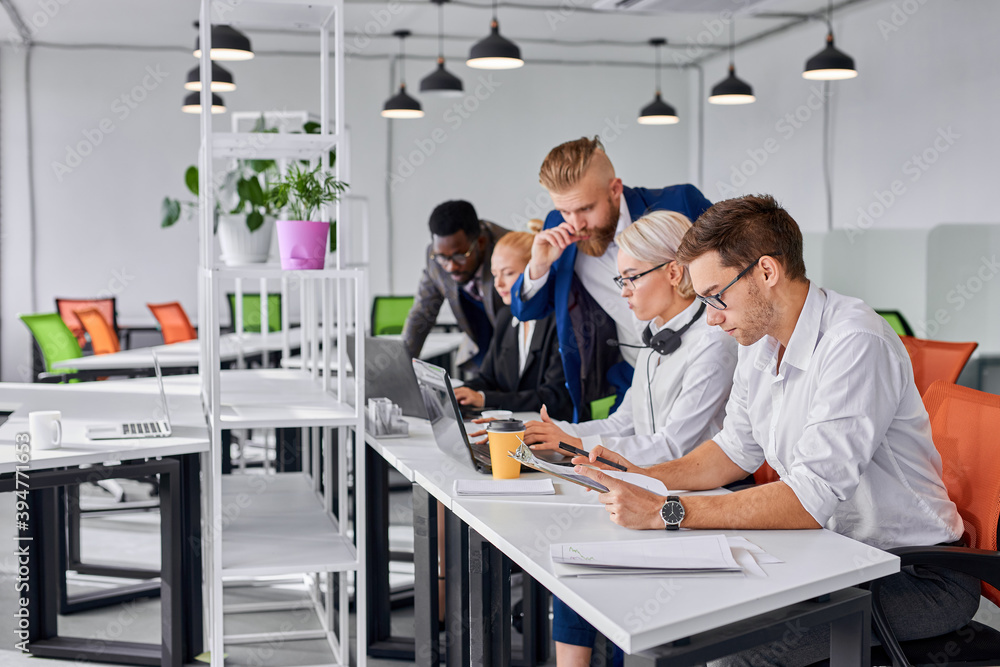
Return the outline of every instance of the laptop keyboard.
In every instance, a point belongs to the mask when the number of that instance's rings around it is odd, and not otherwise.
[[[124,435],[159,434],[164,432],[160,427],[159,422],[138,422],[136,423],[124,423],[122,426]]]

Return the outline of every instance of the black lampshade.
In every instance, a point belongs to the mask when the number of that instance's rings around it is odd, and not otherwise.
[[[752,87],[744,81],[738,78],[735,74],[735,70],[731,65],[728,77],[712,88],[711,94],[708,100],[711,104],[728,105],[735,105],[752,103],[756,99],[753,93]]]
[[[820,52],[812,57],[807,61],[803,77],[807,79],[818,80],[838,80],[854,78],[858,75],[853,58],[835,48],[832,32],[827,34],[827,46]]]
[[[201,113],[201,105],[200,92],[195,92],[185,96],[184,103],[182,107],[182,112],[196,114]],[[212,93],[212,102],[211,113],[216,114],[225,112],[226,108],[223,100],[220,96]]]
[[[213,25],[211,36],[212,46],[210,56],[212,60],[248,60],[254,57],[250,41],[243,33],[228,25]],[[196,39],[194,56],[199,58],[201,54],[200,45],[200,34]]]
[[[491,25],[491,34],[471,47],[469,58],[466,63],[470,67],[482,69],[509,69],[518,68],[524,65],[518,46],[499,34],[498,23],[494,20]]]
[[[439,59],[437,69],[423,78],[420,83],[420,91],[423,93],[434,93],[451,96],[457,96],[463,93],[463,84],[461,79],[449,72],[445,67],[443,59]]]
[[[385,103],[381,115],[386,118],[405,119],[419,118],[425,115],[420,104],[416,99],[407,94],[405,84],[401,84],[399,92]]]
[[[210,90],[213,92],[229,92],[236,89],[232,74],[213,61],[211,65],[212,71],[212,78]],[[187,73],[186,80],[184,88],[191,91],[201,91],[200,66],[192,69]]]
[[[658,90],[653,102],[643,108],[638,119],[639,124],[677,124],[679,120],[675,109],[670,105],[662,100],[660,92]]]

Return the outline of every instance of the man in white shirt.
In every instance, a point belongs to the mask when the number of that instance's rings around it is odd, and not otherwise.
[[[642,328],[631,315],[612,279],[617,276],[615,236],[640,217],[653,210],[673,210],[695,220],[711,203],[691,184],[676,185],[657,190],[624,187],[598,137],[569,141],[551,150],[540,168],[540,182],[550,193],[556,208],[546,219],[544,228],[535,238],[528,268],[512,289],[511,310],[520,321],[538,320],[554,312],[566,382],[574,407],[574,421],[590,419],[589,402],[616,393],[622,396],[630,385]],[[622,348],[609,346],[608,339],[622,343]]]
[[[806,279],[800,228],[771,196],[749,196],[717,203],[688,232],[678,252],[678,261],[687,265],[698,299],[707,304],[707,321],[731,335],[742,345],[722,431],[684,457],[642,470],[601,446],[591,452],[662,480],[668,489],[711,489],[740,479],[766,461],[779,475],[780,481],[721,496],[660,497],[586,467],[578,471],[610,487],[601,499],[614,522],[634,529],[829,529],[878,548],[954,544],[963,535],[963,523],[941,480],[941,459],[933,445],[928,417],[913,380],[912,365],[901,341],[884,320],[863,302],[816,286]],[[947,633],[966,625],[979,606],[979,580],[938,568],[909,567],[886,580],[880,597],[898,639],[907,640]],[[775,656],[760,648],[730,659],[723,664],[805,664],[823,659],[829,647],[828,628],[815,628],[799,650]]]

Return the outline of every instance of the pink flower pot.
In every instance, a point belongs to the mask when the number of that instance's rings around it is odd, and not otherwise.
[[[330,222],[278,220],[276,224],[281,264],[282,269],[291,270],[314,269],[323,269],[327,250],[329,227]]]

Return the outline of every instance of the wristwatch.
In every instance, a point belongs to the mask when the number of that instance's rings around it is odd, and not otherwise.
[[[683,520],[685,516],[685,510],[678,496],[668,496],[666,501],[660,510],[660,514],[666,530],[678,530],[680,524]]]

